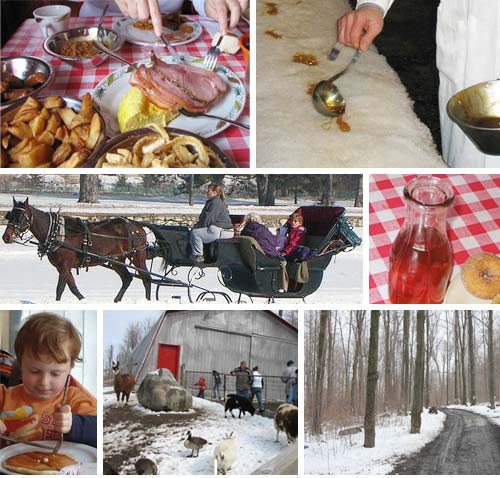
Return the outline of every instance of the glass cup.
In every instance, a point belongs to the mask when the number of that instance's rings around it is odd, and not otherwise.
[[[41,30],[43,37],[47,38],[54,34],[68,29],[71,11],[70,7],[62,5],[50,5],[35,9],[33,12],[34,17]]]

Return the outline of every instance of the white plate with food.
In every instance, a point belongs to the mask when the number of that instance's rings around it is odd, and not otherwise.
[[[460,271],[454,276],[449,285],[445,296],[444,303],[449,304],[492,304],[493,297],[489,299],[484,299],[473,294],[468,290],[463,281],[462,276],[462,268]],[[478,276],[475,282],[475,287],[481,287],[478,281],[481,280]],[[500,259],[500,255],[496,256]],[[468,280],[471,280],[470,276]]]
[[[133,71],[132,67],[125,66],[104,78],[95,88],[93,92],[94,103],[99,109],[106,122],[107,132],[110,138],[120,134],[117,117],[118,108],[123,95],[130,89],[129,79]],[[246,98],[245,86],[236,74],[224,66],[218,65],[215,71],[228,85],[228,91],[209,109],[208,113],[221,117],[236,120],[244,109]],[[168,127],[190,131],[206,138],[216,135],[230,126],[227,122],[217,119],[202,117],[186,117],[181,114],[169,123]],[[185,57],[188,64],[201,67],[204,58]],[[168,56],[160,59],[169,64],[176,64],[172,57]],[[150,59],[134,63],[138,66],[142,64],[148,66],[152,64]]]
[[[25,444],[14,444],[0,449],[0,473],[9,474],[60,474],[61,470],[49,470],[50,466],[42,461],[39,465],[40,470],[34,470],[33,473],[23,472],[16,472],[5,468],[6,461],[16,456],[34,452],[48,454],[51,450],[46,450]],[[57,455],[65,455],[78,463],[87,464],[92,464],[97,462],[97,450],[87,445],[63,441],[62,445]],[[71,460],[63,459],[54,463],[56,467],[62,465],[67,466],[71,466]],[[54,446],[57,441],[43,441],[38,443],[50,446]],[[34,461],[33,462],[35,467],[39,464]],[[49,462],[51,466],[54,462]],[[28,462],[33,461],[29,458]]]
[[[162,14],[163,26],[163,31],[172,45],[183,45],[194,41],[198,39],[202,32],[202,26],[197,22],[184,15],[172,14]],[[134,44],[142,46],[148,46],[156,44],[163,44],[161,39],[156,36],[154,32],[151,20],[141,21],[127,17],[113,19],[113,29],[119,33],[127,41]]]

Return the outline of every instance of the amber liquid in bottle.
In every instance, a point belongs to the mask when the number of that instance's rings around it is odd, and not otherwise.
[[[402,234],[398,235],[391,249],[389,275],[389,297],[391,303],[421,303],[438,304],[443,302],[452,267],[452,257],[450,243],[445,235],[434,227],[420,227],[416,225]]]

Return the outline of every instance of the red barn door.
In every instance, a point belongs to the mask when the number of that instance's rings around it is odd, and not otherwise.
[[[164,344],[160,343],[158,351],[158,368],[165,368],[170,370],[174,376],[177,381],[178,379],[179,366],[180,358],[180,345],[176,345]]]

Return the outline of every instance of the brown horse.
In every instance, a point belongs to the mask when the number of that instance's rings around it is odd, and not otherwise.
[[[77,287],[71,270],[102,265],[114,270],[122,279],[122,286],[114,300],[116,302],[120,301],[133,279],[133,275],[128,270],[125,262],[127,258],[136,267],[145,287],[146,298],[150,301],[151,289],[151,278],[146,268],[147,240],[146,233],[140,225],[126,218],[117,218],[96,222],[85,222],[80,219],[61,215],[53,212],[47,213],[37,209],[28,203],[28,197],[24,202],[17,202],[13,197],[13,208],[4,217],[9,221],[2,240],[6,243],[12,243],[29,230],[38,241],[39,256],[47,255],[50,262],[60,273],[56,291],[56,300],[59,301],[67,284],[74,295],[80,300],[84,298]]]

